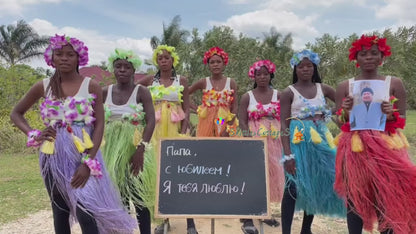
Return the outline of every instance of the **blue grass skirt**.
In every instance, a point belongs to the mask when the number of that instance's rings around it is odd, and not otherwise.
[[[296,168],[296,175],[286,174],[288,182],[294,182],[297,189],[296,210],[303,210],[310,214],[321,214],[335,216],[345,217],[346,213],[345,204],[337,195],[333,188],[335,179],[335,161],[336,149],[333,143],[333,139],[331,134],[323,121],[301,120],[292,119],[290,125],[290,142],[291,152],[295,154]]]

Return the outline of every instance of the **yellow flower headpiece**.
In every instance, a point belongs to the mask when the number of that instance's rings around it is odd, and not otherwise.
[[[157,60],[157,56],[163,53],[163,50],[166,50],[171,56],[173,60],[173,67],[176,67],[179,62],[179,58],[178,54],[175,51],[175,47],[170,46],[166,45],[160,45],[154,50],[153,57],[153,64],[158,67]]]
[[[142,62],[140,58],[134,52],[130,50],[126,50],[117,48],[115,49],[115,53],[111,54],[108,60],[109,63],[107,67],[110,72],[114,72],[114,66],[113,68],[114,61],[118,60],[119,59],[125,59],[132,64],[135,70],[136,70],[141,66]]]

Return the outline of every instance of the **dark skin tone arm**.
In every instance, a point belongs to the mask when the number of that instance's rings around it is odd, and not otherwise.
[[[38,102],[38,100],[44,96],[44,91],[43,82],[39,81],[31,87],[31,88],[21,100],[16,104],[11,113],[10,117],[13,122],[20,130],[26,134],[32,130],[28,123],[24,117],[24,115],[34,104]],[[38,141],[51,140],[56,137],[56,131],[52,127],[48,127],[42,131],[41,135],[34,140]]]
[[[187,79],[188,78],[180,76],[180,84],[184,87],[183,92],[182,100],[183,100],[182,104],[182,108],[185,114],[185,118],[181,121],[181,134],[185,134],[187,130],[188,126],[190,112],[189,107],[190,109],[190,100],[188,84]]]
[[[248,114],[247,109],[249,105],[249,95],[250,94],[246,93],[241,97],[240,101],[239,110],[238,118],[239,116],[239,127],[242,131],[243,133],[248,132],[249,128],[248,123]]]
[[[102,90],[99,84],[93,80],[91,80],[89,86],[89,92],[96,95],[95,104],[93,107],[95,121],[94,122],[94,129],[92,137],[92,141],[94,145],[91,149],[88,150],[91,159],[94,159],[99,148],[100,147],[104,131],[104,112],[103,101]],[[71,186],[75,188],[80,188],[84,187],[88,180],[90,176],[90,170],[87,165],[82,163],[77,169],[74,174],[71,181]]]
[[[292,91],[288,88],[287,88],[281,93],[280,98],[280,102],[281,110],[280,108],[281,128],[281,140],[283,148],[284,155],[289,155],[292,153],[290,147],[290,134],[287,134],[287,129],[289,129],[290,123],[291,120],[289,119],[291,115],[291,105],[293,101],[293,95]],[[291,159],[284,162],[284,170],[290,174],[295,175],[296,171],[295,169],[296,167],[295,160]]]
[[[142,140],[144,142],[149,142],[152,136],[154,130],[155,124],[155,114],[151,95],[149,91],[146,87],[140,86],[138,91],[139,95],[137,95],[137,103],[143,103],[143,110],[146,112],[145,116],[146,126],[143,131],[143,135]],[[144,161],[144,157],[145,145],[143,144],[139,144],[135,152],[132,156],[130,161],[133,175],[137,176],[143,167]]]
[[[150,86],[152,85],[154,76],[152,75],[148,75],[146,76],[137,83],[144,86],[146,86],[144,87]]]

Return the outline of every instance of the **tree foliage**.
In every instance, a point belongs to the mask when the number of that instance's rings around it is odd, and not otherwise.
[[[4,25],[0,26],[0,56],[5,62],[11,66],[16,64],[30,59],[36,56],[39,56],[43,54],[44,47],[48,44],[48,37],[42,37],[37,34],[33,28],[24,21],[20,19],[16,25],[11,24],[7,26]]]

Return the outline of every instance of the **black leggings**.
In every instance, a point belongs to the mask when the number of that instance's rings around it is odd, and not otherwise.
[[[282,215],[281,219],[282,231],[283,234],[291,234],[291,227],[293,219],[294,214],[297,195],[296,186],[294,182],[286,179],[287,185],[285,189],[281,205],[281,211]],[[311,234],[311,226],[313,221],[314,215],[308,215],[305,211],[304,213],[302,225],[301,234]]]
[[[71,233],[69,221],[70,211],[69,207],[65,201],[62,194],[61,194],[53,183],[53,178],[51,174],[47,173],[44,180],[46,188],[50,197],[53,214],[54,221],[54,225],[55,233],[60,234],[69,234]],[[83,234],[98,234],[98,228],[95,220],[92,214],[89,213],[82,209],[82,204],[78,204],[75,212]]]
[[[359,215],[353,210],[354,206],[352,202],[350,201],[348,201],[347,212],[347,222],[349,233],[350,234],[360,234],[362,233],[363,225],[363,221]],[[379,233],[381,234],[392,234],[394,233],[392,229],[387,229],[381,232]],[[382,217],[379,213],[378,216],[379,222],[382,218]]]
[[[139,229],[141,234],[151,234],[151,221],[150,212],[147,207],[143,207],[138,204],[134,204],[134,205],[136,212],[136,217],[138,221],[139,225]],[[128,209],[129,205],[129,199],[126,197],[122,195],[123,199],[123,203]],[[138,193],[134,193],[135,199],[142,200],[139,195]]]

